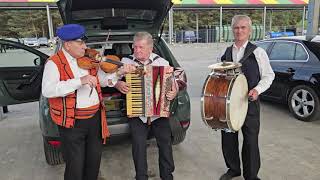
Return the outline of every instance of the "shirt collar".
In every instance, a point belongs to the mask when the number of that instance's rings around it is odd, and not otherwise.
[[[152,64],[154,57],[155,59],[156,54],[152,53],[151,53],[149,57],[149,62],[145,62],[145,60],[143,63],[146,64],[150,62],[150,60]],[[136,58],[134,55],[135,54],[132,54],[133,60],[136,60],[142,63],[141,61],[140,61],[137,59]]]
[[[238,50],[243,49],[245,49],[249,41],[247,40],[241,47],[237,47],[234,42],[233,47],[233,48]]]

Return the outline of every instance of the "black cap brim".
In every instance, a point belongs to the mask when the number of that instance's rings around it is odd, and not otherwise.
[[[81,40],[85,41],[89,38],[86,36],[82,36],[84,37],[80,38]]]

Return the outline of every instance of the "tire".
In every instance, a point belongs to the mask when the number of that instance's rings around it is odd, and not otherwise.
[[[300,85],[295,87],[291,90],[291,91],[288,98],[288,104],[290,111],[294,116],[296,118],[299,120],[309,122],[309,121],[313,121],[319,119],[320,115],[320,110],[319,97],[315,91],[310,87],[305,85]]]
[[[49,165],[56,165],[64,163],[64,160],[60,149],[62,148],[58,148],[54,147],[48,143],[48,141],[44,138],[43,137],[44,149],[44,150],[46,161]]]
[[[186,136],[186,131],[182,130],[183,131],[180,131],[174,134],[172,140],[172,144],[175,145],[179,144],[184,141],[184,140]]]

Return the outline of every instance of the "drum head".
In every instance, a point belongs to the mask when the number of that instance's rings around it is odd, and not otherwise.
[[[221,71],[225,70],[234,69],[241,67],[241,63],[229,62],[221,62],[219,63],[213,64],[208,66],[208,68],[215,70]]]
[[[230,119],[229,126],[230,128],[235,131],[239,131],[241,128],[245,120],[248,108],[248,88],[247,81],[246,77],[242,74],[239,74],[234,81],[232,88],[233,89],[230,89],[231,92],[229,93],[230,95],[229,107],[227,107],[229,111],[229,121]]]

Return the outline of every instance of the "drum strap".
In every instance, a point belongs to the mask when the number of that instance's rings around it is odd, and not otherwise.
[[[232,46],[231,46],[227,48],[226,51],[226,61],[231,62],[233,62],[232,53]]]
[[[257,47],[257,46],[249,42],[248,42],[247,46],[245,50],[244,56],[242,58],[239,62],[243,64],[254,51]]]

